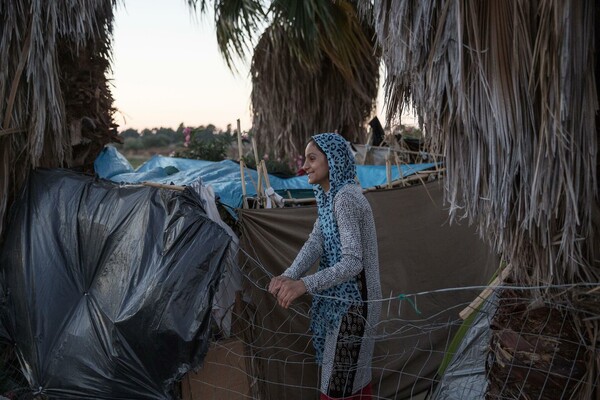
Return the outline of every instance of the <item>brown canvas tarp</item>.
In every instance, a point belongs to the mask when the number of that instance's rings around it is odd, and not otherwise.
[[[422,292],[433,292],[384,302],[373,364],[374,392],[381,398],[409,398],[428,389],[433,381],[437,370],[456,329],[460,324],[458,314],[481,290],[443,290],[486,284],[498,265],[497,258],[466,223],[449,225],[448,212],[443,206],[441,183],[434,183],[407,188],[366,193],[375,216],[379,245],[380,273],[384,298]],[[272,275],[279,275],[289,265],[308,236],[316,217],[316,207],[278,209],[239,210],[242,232],[241,245],[247,255],[241,254],[241,265],[249,280],[251,303],[245,315],[250,327],[246,329],[244,339],[253,356],[253,377],[265,399],[298,399],[317,398],[318,371],[313,359],[313,352],[308,325],[309,296],[303,296],[292,309],[285,310],[277,306],[273,298],[265,290]]]

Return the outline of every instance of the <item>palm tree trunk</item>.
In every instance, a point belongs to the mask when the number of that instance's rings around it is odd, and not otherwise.
[[[513,281],[520,286],[532,288],[527,292],[504,292],[494,323],[494,333],[489,362],[490,398],[600,398],[596,383],[600,372],[600,330],[597,305],[600,301],[600,180],[598,114],[598,55],[600,7],[597,2],[544,0],[527,1],[503,0],[480,2],[465,0],[380,0],[375,2],[376,29],[388,75],[386,84],[389,117],[399,115],[405,105],[412,103],[424,124],[425,132],[445,154],[446,166],[445,191],[452,219],[467,218],[513,267]],[[569,287],[561,292],[552,292],[552,287]],[[581,371],[581,360],[587,364]]]
[[[532,299],[530,291],[520,290],[503,290],[499,297],[499,306],[490,326],[493,330],[487,366],[489,384],[485,399],[568,399],[579,390],[587,371],[586,356],[589,343],[578,333],[571,307],[566,304],[561,305],[538,302]]]
[[[70,138],[70,150],[64,164],[71,167],[77,167],[87,172],[93,173],[93,162],[106,143],[123,141],[119,138],[113,116],[115,110],[107,76],[110,66],[109,60],[107,56],[110,49],[107,36],[94,41],[90,40],[78,48],[67,38],[62,38],[58,44],[58,61],[61,73],[61,88],[64,95],[66,123]]]
[[[0,199],[0,242],[5,222],[6,212],[26,178],[29,170],[36,167],[80,167],[91,172],[92,161],[105,143],[117,140],[115,125],[112,118],[114,111],[106,74],[109,68],[114,0],[94,2],[77,1],[67,2],[45,2],[38,0],[4,1],[0,15],[0,57],[3,62],[0,75],[0,152],[3,156],[0,165],[0,192],[4,194]]]

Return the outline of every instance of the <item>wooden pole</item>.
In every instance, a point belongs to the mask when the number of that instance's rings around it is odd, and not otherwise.
[[[262,164],[262,169],[264,176],[265,182],[267,187],[270,188],[271,186],[268,171],[266,165],[266,163],[263,159]],[[278,196],[276,195],[272,195],[271,197],[274,202],[276,200],[274,199]],[[288,190],[288,194],[291,196],[290,192]]]
[[[368,146],[370,146],[372,144],[372,140],[373,132],[372,127],[369,131],[365,145]]]
[[[238,152],[239,156],[238,161],[242,161],[243,160],[243,156],[242,141],[241,126],[240,119],[237,119],[237,130],[238,134],[237,138],[238,146]]]
[[[238,144],[239,161],[240,167],[240,172],[243,198],[242,207],[246,208],[247,202],[246,198],[247,196],[246,191],[245,176],[243,155],[242,142],[242,136],[240,119],[237,119]]]
[[[283,200],[285,204],[311,204],[316,203],[316,199],[314,198],[306,198],[302,199],[285,199]]]
[[[265,183],[266,187],[270,187],[270,180],[269,178],[267,169],[266,164],[264,160],[262,160],[261,163],[262,168],[262,172],[264,175]]]
[[[399,159],[398,153],[394,152],[394,155],[396,164],[399,174],[399,178],[400,180],[404,179],[403,170],[402,172],[400,157]]]
[[[497,277],[491,282],[489,286],[485,289],[464,309],[459,313],[460,318],[464,320],[468,318],[493,292],[496,287],[502,284],[512,270],[512,264],[503,269]]]
[[[392,181],[392,187],[394,187],[408,183],[416,181],[422,181],[423,183],[423,178],[435,173],[443,173],[446,169],[439,169],[441,170],[429,171],[420,171],[413,175],[400,179]],[[386,188],[388,184],[382,185],[377,185],[363,190],[363,193],[368,192],[374,191]]]
[[[386,170],[387,186],[388,188],[392,188],[392,180],[391,161],[391,150],[388,150],[388,154],[386,158]]]
[[[266,162],[263,160],[261,160],[260,165],[260,169],[262,174],[263,174],[265,182],[265,198],[267,195],[267,188],[271,188],[270,181],[266,165]],[[276,200],[277,196],[276,194],[270,194],[269,196],[273,202],[277,205],[277,204]],[[266,206],[266,202],[265,200],[265,204]]]
[[[258,175],[257,180],[257,197],[260,199],[262,195],[262,181],[260,164],[259,160],[257,147],[256,143],[255,138],[252,138],[252,146],[254,155],[257,174]]]

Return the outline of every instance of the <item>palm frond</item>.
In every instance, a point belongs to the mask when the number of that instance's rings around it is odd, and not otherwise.
[[[592,222],[592,211],[598,200],[597,163],[598,138],[595,117],[598,108],[594,66],[594,27],[595,4],[542,1],[535,8],[531,3],[511,2],[474,3],[466,2],[429,1],[380,2],[376,11],[377,29],[387,73],[386,86],[390,119],[402,111],[403,107],[413,102],[430,136],[445,153],[448,161],[447,195],[454,218],[463,215],[480,224],[481,230],[511,262],[528,267],[519,270],[521,282],[537,282],[558,283],[599,277],[600,272],[592,253],[598,242],[598,233]]]
[[[81,157],[83,148],[93,142],[100,147],[114,136],[114,125],[112,121],[112,100],[105,75],[109,67],[113,12],[116,1],[95,1],[47,2],[39,0],[17,0],[0,3],[0,58],[5,63],[0,70],[0,129],[16,133],[0,136],[0,151],[3,155],[0,178],[0,191],[5,194],[0,200],[0,233],[4,222],[6,208],[23,182],[30,168],[40,166],[50,167],[78,165],[96,155],[88,153],[88,157]],[[87,93],[87,97],[91,103],[95,102],[97,107],[88,107],[86,115],[90,121],[95,121],[93,130],[78,128],[77,122],[84,116],[74,111],[75,97],[65,98],[65,90],[77,95],[76,87]],[[66,81],[69,59],[77,59],[75,70],[94,59],[99,62],[92,66],[95,76],[78,82],[88,86],[72,86],[72,81]],[[89,132],[93,137],[85,137]]]
[[[598,169],[598,95],[596,61],[599,6],[594,2],[569,2],[542,0],[533,2],[507,1],[486,2],[430,0],[375,1],[375,24],[387,72],[386,85],[389,119],[400,114],[406,105],[413,104],[427,133],[439,150],[444,152],[447,165],[446,194],[452,218],[465,217],[478,225],[480,231],[512,265],[516,284],[530,286],[600,281],[600,236]],[[576,322],[591,344],[586,382],[593,382],[600,366],[593,364],[600,324],[575,315]],[[575,291],[566,291],[566,301],[577,295]],[[549,294],[540,291],[537,296],[543,298]]]
[[[260,29],[265,24],[266,16],[261,0],[215,0],[212,2],[216,31],[217,41],[220,52],[230,69],[235,71],[235,58],[243,59],[252,51],[255,39]],[[206,13],[210,3],[206,0],[187,0],[188,4],[193,11],[200,11],[200,13]]]
[[[301,154],[310,135],[320,132],[339,130],[350,140],[359,141],[364,135],[363,125],[372,112],[377,91],[378,77],[378,58],[374,51],[374,44],[369,39],[369,28],[360,23],[356,10],[347,2],[313,2],[296,2],[273,2],[272,11],[276,16],[272,24],[264,33],[256,46],[251,68],[253,87],[252,91],[253,127],[256,131],[259,145],[267,151],[274,151],[280,155],[293,156]],[[315,12],[319,8],[326,8],[326,12]]]

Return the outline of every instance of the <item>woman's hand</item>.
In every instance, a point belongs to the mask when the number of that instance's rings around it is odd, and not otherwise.
[[[279,305],[287,309],[291,304],[295,300],[307,292],[306,286],[302,280],[295,280],[287,279],[281,283],[277,295],[276,295]]]
[[[284,308],[288,308],[294,300],[307,292],[306,286],[302,280],[296,280],[283,276],[279,276],[272,278],[269,284],[268,291],[277,298],[278,304]]]
[[[270,293],[276,297],[280,289],[283,282],[292,280],[289,278],[281,275],[272,278],[269,284],[268,290],[269,292]]]

